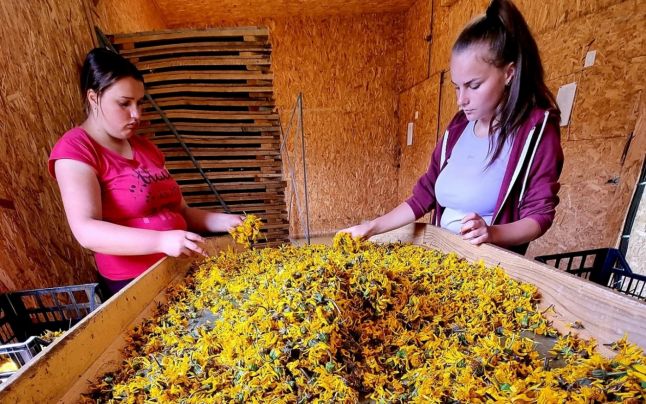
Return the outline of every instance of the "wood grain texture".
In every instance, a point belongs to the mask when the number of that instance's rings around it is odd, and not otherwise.
[[[198,25],[206,25],[218,20],[236,20],[266,18],[319,17],[374,13],[400,13],[409,9],[416,0],[329,0],[325,1],[313,0],[302,0],[296,1],[284,0],[157,0],[155,1],[162,13],[164,20],[170,26],[184,27]]]

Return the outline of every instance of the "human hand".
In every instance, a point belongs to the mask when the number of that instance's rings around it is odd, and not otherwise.
[[[354,226],[338,231],[337,234],[342,233],[349,233],[352,238],[360,238],[362,241],[372,236],[372,223],[370,220],[359,225]]]
[[[161,252],[162,252],[169,256],[178,257],[182,255],[190,256],[197,254],[208,256],[202,246],[207,241],[198,234],[182,230],[161,231],[159,243]]]
[[[222,214],[218,219],[220,227],[227,231],[227,232],[243,223],[245,216],[234,214]]]
[[[475,245],[479,245],[486,242],[493,243],[493,236],[492,227],[487,225],[484,219],[476,213],[469,213],[461,221],[462,225],[460,232],[463,239]]]

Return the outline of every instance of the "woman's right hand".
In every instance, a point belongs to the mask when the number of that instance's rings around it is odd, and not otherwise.
[[[352,238],[359,238],[363,241],[373,235],[372,232],[373,225],[371,221],[368,221],[361,224],[344,229],[337,232],[337,234],[342,233],[346,233],[350,234]]]
[[[181,230],[160,231],[160,238],[159,243],[160,247],[160,251],[169,256],[178,257],[182,255],[187,256],[192,256],[198,254],[208,256],[202,246],[207,241],[201,236],[192,232]]]

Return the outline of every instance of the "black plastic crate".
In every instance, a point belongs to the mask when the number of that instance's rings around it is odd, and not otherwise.
[[[7,367],[0,368],[0,383],[12,375],[18,369],[26,364],[44,348],[49,344],[49,343],[38,337],[32,336],[24,342],[4,345],[0,346],[0,364],[7,366]]]
[[[40,335],[47,330],[55,331],[60,330],[67,330],[96,308],[101,302],[97,283],[11,292],[0,295],[0,343],[4,344],[24,342],[30,337]]]
[[[613,248],[603,248],[566,253],[538,256],[534,259],[596,283],[616,290],[639,299],[646,299],[646,276],[633,273],[621,252]]]

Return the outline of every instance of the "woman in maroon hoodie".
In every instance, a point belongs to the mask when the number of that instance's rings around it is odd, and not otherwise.
[[[432,223],[461,235],[463,239],[473,244],[492,243],[523,254],[531,241],[543,235],[552,224],[558,202],[559,178],[563,163],[563,155],[560,143],[559,121],[560,113],[553,96],[545,84],[543,68],[537,46],[522,15],[509,0],[493,0],[483,16],[478,17],[464,28],[453,46],[450,68],[460,110],[450,123],[441,141],[434,150],[428,171],[419,179],[410,198],[385,215],[342,231],[364,239],[411,223],[433,209]]]

